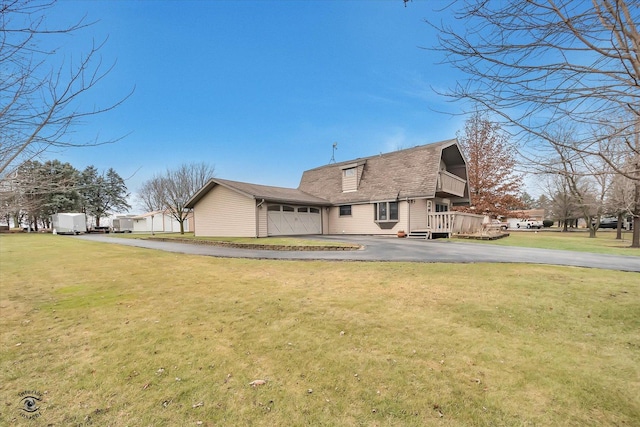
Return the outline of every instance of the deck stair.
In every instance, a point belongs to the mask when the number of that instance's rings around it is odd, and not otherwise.
[[[431,231],[429,230],[414,230],[409,233],[407,237],[409,238],[418,239],[430,239],[431,237]]]
[[[426,224],[415,229],[410,230],[408,234],[408,238],[429,240],[437,238],[450,238],[452,235],[461,233],[470,234],[480,231],[482,228],[483,215],[470,214],[461,212],[431,212],[427,214]]]

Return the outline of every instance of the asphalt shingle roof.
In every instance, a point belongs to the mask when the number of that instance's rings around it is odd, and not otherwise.
[[[229,180],[213,178],[188,201],[186,205],[189,208],[194,207],[196,203],[216,185],[221,185],[240,193],[258,200],[263,199],[272,202],[313,205],[318,206],[323,206],[328,205],[327,201],[297,189],[269,186]]]
[[[423,197],[435,197],[437,180],[442,150],[457,143],[455,139],[440,142],[354,160],[332,164],[309,170],[304,172],[298,188],[302,191],[327,200],[334,204],[341,204]],[[342,171],[346,166],[364,163],[364,167],[357,191],[347,192],[342,192]]]
[[[455,139],[444,141],[378,155],[328,165],[305,171],[297,189],[270,186],[213,178],[187,202],[186,207],[191,208],[216,185],[221,185],[258,200],[263,199],[270,202],[313,205],[320,206],[359,203],[410,198],[430,198],[435,196],[440,163],[444,150],[457,144]],[[342,170],[352,165],[364,165],[359,180],[357,191],[342,192]],[[464,164],[464,159],[456,147],[447,150],[451,155],[448,162]]]

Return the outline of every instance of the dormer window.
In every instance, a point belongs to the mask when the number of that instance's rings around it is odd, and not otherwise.
[[[357,191],[357,166],[345,168],[342,171],[342,192],[350,192]]]
[[[358,185],[362,172],[365,162],[356,162],[341,167],[342,179],[342,192],[353,192],[358,190]]]

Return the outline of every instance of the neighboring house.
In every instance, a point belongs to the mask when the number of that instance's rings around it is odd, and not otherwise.
[[[149,212],[133,217],[133,233],[153,233],[180,232],[180,224],[168,211],[154,211],[153,212]],[[191,212],[187,217],[184,223],[184,231],[187,232],[193,231],[193,215]]]
[[[415,236],[431,238],[434,234],[449,235],[454,232],[474,232],[481,228],[483,216],[451,212],[452,206],[469,204],[466,161],[455,139],[345,162],[330,164],[304,172],[298,189],[274,187],[213,178],[187,202],[186,207],[194,209],[196,236],[218,236],[261,237],[281,235],[326,234],[369,234],[374,235],[395,234],[400,230]]]

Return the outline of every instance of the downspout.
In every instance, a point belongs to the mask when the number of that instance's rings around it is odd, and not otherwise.
[[[406,232],[408,236],[411,231],[410,221],[411,211],[411,203],[408,197],[404,199],[407,203],[407,211],[408,209],[407,216],[407,228]]]
[[[330,218],[329,214],[331,207],[329,206],[324,206],[322,207],[321,208],[321,213],[322,217],[321,221],[322,231],[322,235],[329,234],[330,226],[330,222],[329,224]],[[325,224],[324,218],[325,218],[326,216],[326,231],[324,226]]]
[[[264,197],[256,206],[256,218],[255,237],[258,238],[259,238],[259,226],[260,216],[259,212],[262,206],[265,202],[265,201]]]

